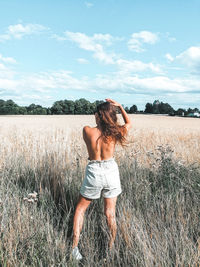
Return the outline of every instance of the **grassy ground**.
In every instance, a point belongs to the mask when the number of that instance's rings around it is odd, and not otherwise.
[[[70,256],[72,236],[72,221],[82,179],[87,161],[86,151],[80,135],[76,132],[66,137],[62,129],[58,130],[48,139],[42,139],[42,135],[32,132],[27,135],[19,134],[18,127],[15,131],[9,132],[5,141],[1,146],[2,157],[0,173],[0,266],[144,266],[199,266],[200,258],[200,230],[199,213],[200,199],[200,165],[197,159],[190,162],[178,157],[173,145],[161,144],[166,142],[158,142],[159,138],[154,131],[158,143],[144,149],[142,156],[137,151],[136,146],[130,145],[123,151],[118,147],[116,154],[116,159],[119,165],[123,193],[119,196],[117,204],[117,219],[118,231],[113,255],[106,255],[108,245],[107,241],[109,235],[103,211],[103,199],[95,200],[86,212],[85,220],[79,246],[84,258],[79,264],[71,261]],[[27,195],[35,191],[39,194],[35,200]],[[5,144],[10,140],[10,146]],[[186,135],[185,140],[189,140]],[[29,201],[23,199],[27,197]]]

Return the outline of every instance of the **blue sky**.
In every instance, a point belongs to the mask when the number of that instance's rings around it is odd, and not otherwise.
[[[11,99],[20,105],[39,104],[47,107],[52,105],[56,100],[67,99],[75,100],[83,97],[91,101],[108,98],[112,98],[128,106],[135,104],[142,110],[147,102],[152,102],[156,99],[170,104],[175,108],[200,107],[200,0],[171,0],[167,1],[149,0],[93,0],[89,1],[75,0],[60,0],[56,1],[50,0],[0,0],[1,15],[0,26],[0,99]]]

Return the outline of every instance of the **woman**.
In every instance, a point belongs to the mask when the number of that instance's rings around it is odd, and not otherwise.
[[[92,200],[100,198],[101,192],[104,198],[104,212],[106,216],[107,222],[110,232],[109,248],[111,249],[114,243],[117,227],[115,217],[115,209],[117,197],[121,192],[121,187],[118,167],[113,157],[116,143],[123,145],[125,141],[125,136],[131,127],[131,122],[127,114],[121,105],[115,101],[107,98],[105,103],[98,105],[95,113],[95,117],[97,126],[93,128],[86,126],[83,129],[83,138],[86,144],[90,160],[86,168],[85,177],[81,187],[79,200],[75,211],[73,229],[73,234],[72,257],[77,260],[83,259],[78,249],[78,244],[83,222],[85,212]],[[117,123],[116,107],[120,108],[125,124],[121,126]]]

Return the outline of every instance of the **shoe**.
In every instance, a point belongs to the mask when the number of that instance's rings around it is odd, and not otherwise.
[[[77,260],[81,260],[82,258],[82,256],[79,251],[78,247],[75,247],[72,251],[72,255],[73,259]]]

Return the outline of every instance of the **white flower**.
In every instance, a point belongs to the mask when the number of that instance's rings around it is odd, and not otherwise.
[[[34,191],[33,193],[29,193],[28,196],[29,197],[31,197],[35,199],[37,197],[38,193]]]

